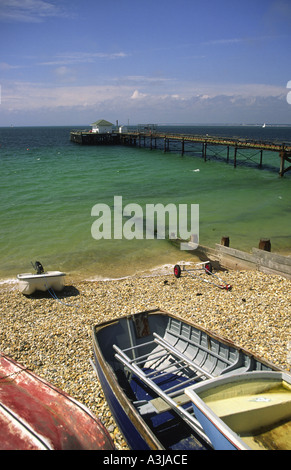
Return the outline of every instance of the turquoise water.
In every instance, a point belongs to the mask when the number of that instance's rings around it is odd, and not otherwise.
[[[106,278],[119,277],[188,259],[192,256],[176,248],[167,240],[126,239],[96,240],[92,237],[91,228],[96,217],[91,216],[92,206],[100,203],[107,204],[113,212],[114,196],[122,196],[123,206],[133,202],[144,208],[148,204],[199,204],[199,242],[204,245],[214,246],[225,235],[230,236],[230,247],[250,251],[253,246],[257,247],[260,238],[270,238],[273,252],[291,253],[291,172],[283,178],[278,177],[279,159],[277,154],[264,153],[264,163],[271,168],[261,170],[251,166],[259,157],[250,153],[250,161],[245,162],[245,154],[236,169],[215,156],[204,162],[197,150],[189,151],[182,157],[177,147],[177,152],[165,153],[161,150],[117,146],[109,147],[94,147],[80,146],[69,141],[70,128],[63,127],[29,128],[0,128],[0,189],[1,199],[0,222],[0,279],[14,278],[17,273],[32,271],[31,261],[40,261],[46,270],[60,270],[86,278]],[[291,141],[291,128],[270,128],[267,135],[259,128],[250,127],[202,128],[174,128],[175,132],[237,136],[270,140]]]

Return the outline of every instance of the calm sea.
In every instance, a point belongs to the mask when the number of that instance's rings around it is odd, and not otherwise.
[[[204,245],[213,246],[220,241],[222,236],[230,236],[230,247],[249,251],[258,245],[260,238],[270,238],[273,252],[291,253],[291,171],[282,178],[278,177],[279,161],[278,153],[264,152],[263,161],[266,168],[258,170],[259,154],[252,151],[238,155],[238,167],[234,169],[231,157],[228,165],[220,149],[209,150],[209,158],[205,163],[201,156],[201,148],[188,148],[183,157],[178,146],[176,152],[164,153],[162,149],[135,148],[118,146],[80,146],[69,141],[71,127],[0,128],[0,191],[1,197],[0,220],[0,279],[10,279],[22,272],[33,272],[31,262],[40,261],[46,270],[61,270],[82,278],[114,278],[155,269],[160,273],[166,265],[193,258],[193,255],[181,251],[166,240],[127,239],[115,240],[96,240],[92,237],[91,228],[96,217],[91,216],[92,207],[97,204],[106,204],[113,210],[114,196],[122,196],[123,206],[133,202],[144,208],[146,204],[199,204],[199,242]],[[291,142],[291,127],[211,127],[175,126],[158,128],[164,132],[204,134],[286,142]]]

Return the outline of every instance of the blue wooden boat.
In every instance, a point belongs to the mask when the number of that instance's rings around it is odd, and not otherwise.
[[[213,449],[212,443],[194,414],[191,400],[184,392],[185,388],[225,374],[245,373],[249,371],[264,371],[278,370],[277,367],[253,355],[232,343],[186,320],[160,310],[152,310],[118,318],[94,326],[93,331],[94,366],[113,416],[131,449],[136,450],[170,450]]]
[[[184,393],[192,400],[195,415],[213,444],[215,450],[291,450],[291,375],[283,372],[266,371],[262,372],[255,372],[221,377],[187,388]]]

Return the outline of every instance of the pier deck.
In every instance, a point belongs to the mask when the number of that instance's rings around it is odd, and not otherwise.
[[[228,138],[203,135],[168,134],[156,132],[146,132],[134,131],[123,133],[115,133],[103,134],[93,133],[89,131],[71,131],[70,136],[70,141],[84,145],[126,145],[142,147],[147,147],[151,149],[162,149],[166,152],[173,149],[183,155],[189,150],[189,146],[197,145],[201,145],[201,156],[205,161],[209,155],[209,151],[213,152],[212,147],[218,148],[225,153],[224,159],[229,163],[231,157],[235,168],[238,162],[238,153],[247,149],[252,149],[259,153],[259,158],[258,167],[263,168],[263,151],[276,152],[280,159],[278,160],[279,174],[282,177],[286,172],[291,170],[291,165],[286,167],[287,162],[291,164],[291,143],[286,144],[277,142],[256,141],[248,139],[238,138]],[[232,149],[232,157],[230,154],[230,149]],[[274,163],[277,168],[277,162]]]

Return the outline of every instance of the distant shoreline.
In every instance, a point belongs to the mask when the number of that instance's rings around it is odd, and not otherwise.
[[[156,123],[157,126],[165,127],[170,126],[176,127],[180,126],[203,127],[262,127],[264,123],[203,123],[166,123]],[[14,128],[18,129],[19,128],[33,128],[37,127],[42,128],[73,128],[78,127],[86,128],[88,127],[88,123],[84,124],[68,124],[52,125],[48,124],[38,125],[23,125],[19,126],[15,125],[5,125],[0,126],[0,129]],[[291,124],[286,124],[266,123],[266,127],[291,127]],[[135,124],[131,123],[128,127],[136,127],[140,124]]]

